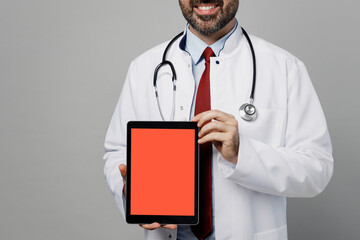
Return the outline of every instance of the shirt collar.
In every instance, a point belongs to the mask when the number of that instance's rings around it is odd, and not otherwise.
[[[202,59],[202,55],[204,51],[207,47],[209,47],[213,50],[214,54],[218,57],[224,47],[226,41],[232,34],[236,29],[238,25],[237,20],[236,21],[234,28],[228,33],[216,42],[210,46],[208,45],[192,33],[189,29],[189,24],[187,25],[186,30],[186,31],[183,37],[180,41],[180,48],[183,50],[187,51],[190,55],[192,57],[193,63],[197,65]]]

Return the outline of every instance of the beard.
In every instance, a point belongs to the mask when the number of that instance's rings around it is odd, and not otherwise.
[[[188,7],[180,0],[179,0],[179,4],[183,15],[192,28],[193,28],[200,33],[204,35],[209,35],[218,31],[227,25],[235,16],[238,9],[239,1],[237,0],[231,0],[225,8],[223,0],[190,0]],[[211,15],[200,15],[195,12],[194,9],[195,6],[202,3],[204,4],[209,3],[213,3],[219,6],[219,11]]]

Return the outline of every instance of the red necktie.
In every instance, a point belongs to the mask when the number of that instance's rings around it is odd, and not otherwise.
[[[212,147],[212,143],[208,142],[200,145],[200,192],[199,215],[199,222],[197,225],[191,226],[192,231],[198,239],[203,239],[211,233],[212,229],[212,198],[211,167]],[[215,55],[211,48],[207,47],[203,52],[203,56],[205,60],[205,69],[200,80],[197,92],[195,108],[195,115],[200,113],[211,109],[210,86],[210,57]]]

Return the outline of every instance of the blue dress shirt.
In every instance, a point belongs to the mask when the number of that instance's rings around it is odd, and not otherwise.
[[[192,59],[192,70],[195,82],[195,94],[192,103],[191,110],[191,114],[190,118],[194,116],[196,96],[197,91],[200,80],[203,73],[205,69],[205,61],[202,55],[205,49],[209,47],[213,50],[214,54],[218,57],[224,47],[226,41],[230,35],[234,32],[238,25],[237,20],[234,28],[227,34],[212,45],[208,45],[196,36],[189,30],[189,26],[187,26],[185,35],[180,42],[180,48],[185,51],[189,53]],[[197,240],[194,234],[193,234],[189,225],[179,225],[177,233],[177,239],[184,240]],[[212,183],[212,208],[213,230],[211,234],[205,240],[215,240],[215,227],[214,204],[214,186]],[[213,181],[213,175],[212,178]]]

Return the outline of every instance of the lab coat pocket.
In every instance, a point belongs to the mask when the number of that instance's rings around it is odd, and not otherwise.
[[[282,140],[284,133],[284,125],[286,122],[286,111],[283,109],[270,109],[260,108],[256,110],[258,111],[258,116],[256,120],[252,121],[245,121],[239,117],[238,123],[240,135],[246,136],[246,137],[266,143],[277,147],[282,145]]]
[[[267,231],[256,233],[255,232],[254,239],[255,240],[287,240],[287,225],[285,225],[279,228],[273,229]]]

